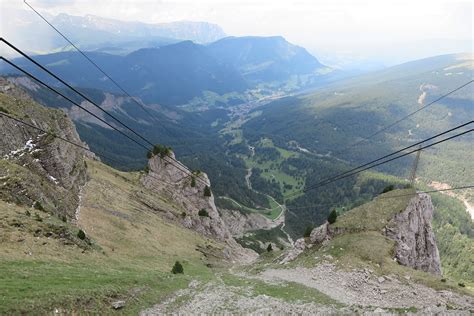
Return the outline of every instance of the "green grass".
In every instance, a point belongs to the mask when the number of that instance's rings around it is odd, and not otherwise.
[[[137,314],[140,310],[158,303],[165,297],[178,289],[186,287],[191,278],[206,282],[213,278],[213,272],[205,264],[215,262],[203,257],[203,252],[218,254],[223,247],[218,243],[163,219],[139,201],[146,198],[147,205],[153,205],[158,209],[164,209],[180,215],[182,210],[165,197],[150,191],[140,185],[138,173],[119,172],[96,161],[87,161],[90,180],[84,188],[78,225],[92,241],[92,247],[84,247],[56,234],[47,235],[48,229],[63,226],[75,236],[78,228],[64,223],[51,214],[34,209],[29,206],[16,205],[0,201],[0,284],[0,314],[15,314],[30,313],[47,314],[58,308],[68,313],[102,313],[110,308],[110,301],[124,299],[128,303],[122,312],[128,314]],[[174,276],[170,272],[176,259],[184,264],[184,276]],[[37,212],[43,221],[35,220]],[[32,215],[26,215],[27,209]]]
[[[365,204],[349,211],[338,217],[336,223],[332,224],[332,227],[344,229],[351,231],[378,231],[385,227],[393,216],[406,209],[408,202],[414,195],[415,189],[405,189],[403,190],[395,190],[381,195],[371,202]]]
[[[230,198],[226,197],[218,197],[221,199],[225,199],[231,202],[237,210],[241,210],[245,213],[255,213],[260,214],[272,220],[274,220],[279,217],[282,211],[281,207],[279,207],[275,200],[272,198],[268,197],[268,200],[270,204],[271,208],[269,209],[261,209],[251,208],[241,204]]]
[[[28,260],[15,260],[13,261],[0,261],[0,268],[2,272],[0,276],[0,295],[1,299],[0,314],[12,314],[29,313],[33,311],[38,314],[51,313],[56,308],[70,312],[91,313],[103,313],[110,309],[110,303],[116,300],[126,300],[127,304],[122,312],[128,314],[136,314],[141,310],[158,302],[178,289],[187,287],[190,280],[198,278],[203,279],[210,279],[210,272],[201,267],[184,265],[186,276],[177,276],[157,270],[119,265],[105,261],[101,263],[92,263],[85,260],[77,262],[59,262]]]

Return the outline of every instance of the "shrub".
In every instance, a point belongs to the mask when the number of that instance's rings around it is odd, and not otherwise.
[[[171,272],[174,274],[183,274],[184,272],[184,270],[182,264],[178,261],[177,260],[172,268]]]
[[[273,251],[273,248],[271,243],[270,243],[267,248],[267,252],[269,252]]]
[[[85,232],[81,229],[80,229],[77,234],[77,237],[82,240],[85,240],[86,236]]]
[[[314,227],[313,225],[308,225],[310,226],[307,226],[304,232],[303,237],[307,238],[311,236],[310,235]]]
[[[386,186],[383,190],[382,193],[386,193],[390,191],[394,190],[394,185],[390,185]]]
[[[66,223],[67,221],[67,217],[65,215],[61,215],[60,218],[62,221]]]
[[[335,209],[333,209],[330,213],[327,219],[327,221],[331,224],[335,223],[337,218],[337,213]]]
[[[445,283],[447,281],[446,278],[442,278],[441,281],[441,282]]]
[[[210,187],[206,185],[205,189],[204,190],[204,196],[209,197],[210,197],[212,193],[211,194],[211,190]]]
[[[198,213],[199,216],[204,217],[209,217],[209,214],[207,210],[205,209],[201,209]]]
[[[39,201],[35,201],[33,205],[34,208],[41,211],[45,211],[44,207],[42,205]]]
[[[0,111],[5,113],[7,114],[10,112],[8,110],[0,106]]]
[[[149,173],[149,167],[147,164],[144,168],[144,172],[147,173]]]
[[[183,211],[181,214],[181,217],[184,218],[185,218],[187,214],[185,214],[187,213]]]
[[[465,283],[461,282],[460,282],[457,284],[461,287],[465,287]]]
[[[194,176],[191,178],[191,187],[195,187],[196,185],[196,180]]]
[[[29,217],[31,216],[31,214],[29,210],[26,210],[25,215]]]
[[[153,148],[152,152],[149,152],[147,155],[148,158],[150,158],[154,155],[160,155],[161,158],[163,158],[166,156],[170,156],[172,149],[163,145],[159,144],[156,144]]]

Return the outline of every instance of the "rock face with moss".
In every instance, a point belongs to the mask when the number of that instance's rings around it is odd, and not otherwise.
[[[142,177],[142,182],[144,186],[156,192],[184,210],[182,214],[178,217],[170,213],[166,215],[171,218],[178,221],[187,228],[194,230],[203,235],[211,237],[226,243],[228,247],[227,254],[230,259],[235,254],[241,257],[245,257],[245,260],[253,260],[257,255],[250,250],[243,249],[233,238],[226,225],[222,219],[215,205],[212,190],[207,190],[206,187],[210,188],[211,184],[206,174],[201,172],[197,172],[190,174],[181,163],[177,162],[173,152],[170,152],[166,155],[155,155],[150,158],[148,162],[148,173]]]
[[[0,199],[22,205],[33,206],[39,209],[72,219],[79,202],[79,194],[81,186],[86,182],[86,168],[84,157],[92,155],[84,150],[58,139],[52,135],[56,135],[87,147],[80,139],[72,122],[63,111],[45,108],[31,100],[23,90],[11,82],[0,77],[0,108],[2,112],[34,126],[41,128],[46,133],[22,124],[4,116],[0,116],[0,158]]]
[[[441,269],[440,258],[436,242],[431,223],[433,216],[434,208],[429,195],[425,194],[417,194],[417,196],[411,199],[406,209],[402,212],[395,215],[393,219],[389,222],[384,231],[386,236],[396,241],[395,253],[395,257],[400,264],[420,270],[441,275]]]

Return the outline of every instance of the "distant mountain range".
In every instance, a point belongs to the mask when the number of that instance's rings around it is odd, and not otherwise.
[[[207,43],[215,41],[226,36],[221,27],[215,24],[204,22],[180,21],[168,23],[161,23],[151,24],[139,22],[130,22],[110,19],[92,15],[80,16],[74,16],[62,13],[54,17],[51,22],[59,29],[72,36],[78,39],[93,41],[91,37],[101,42],[114,41],[118,41],[157,38],[164,38],[182,40],[191,40],[198,43]]]
[[[210,43],[226,36],[221,27],[215,24],[204,22],[180,21],[168,23],[158,23],[154,24],[116,20],[92,15],[80,16],[69,15],[64,13],[54,16],[45,13],[45,17],[57,28],[76,44],[86,50],[93,50],[107,48],[110,53],[130,53],[130,48],[135,49],[146,47],[156,47],[185,40],[189,40],[199,43]],[[22,46],[28,51],[41,53],[68,50],[71,46],[43,21],[31,11],[5,9],[4,15],[16,17],[7,24],[2,25],[2,35]]]
[[[159,103],[167,105],[177,105],[186,103],[195,97],[200,97],[206,90],[220,95],[233,92],[239,93],[262,84],[285,84],[291,80],[295,88],[308,85],[318,80],[322,71],[329,69],[303,48],[292,44],[281,37],[229,37],[207,45],[202,45],[186,41],[160,47],[140,49],[124,56],[100,52],[88,52],[88,56],[98,64],[130,93],[140,97],[147,103]],[[35,56],[36,60],[75,86],[118,92],[117,88],[77,52],[71,51]],[[18,63],[33,73],[53,84],[57,83],[23,59],[16,59]],[[4,68],[3,74],[14,70]]]

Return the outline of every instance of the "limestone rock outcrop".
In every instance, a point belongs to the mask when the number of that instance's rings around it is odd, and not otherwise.
[[[19,87],[6,79],[0,78],[0,106],[3,112],[11,116],[41,129],[45,132],[23,124],[5,116],[0,116],[0,154],[2,167],[0,169],[0,197],[4,200],[24,205],[32,206],[63,216],[72,218],[79,203],[79,191],[86,181],[86,168],[85,157],[95,157],[91,153],[78,147],[54,137],[54,135],[87,148],[86,144],[81,141],[73,123],[62,110],[46,108],[36,103]]]
[[[395,253],[395,257],[400,264],[420,270],[437,274],[441,274],[441,267],[439,254],[431,223],[433,216],[434,208],[429,195],[421,193],[409,201],[408,207],[402,212],[394,216],[386,227],[384,232],[386,236],[396,241]]]
[[[214,202],[214,196],[205,196],[205,188],[211,186],[210,182],[206,174],[201,172],[191,174],[187,171],[185,166],[175,160],[174,152],[164,156],[156,155],[149,159],[148,164],[148,173],[141,178],[143,185],[165,197],[178,208],[184,211],[180,214],[167,214],[173,219],[180,222],[185,227],[196,231],[201,234],[214,238],[226,244],[228,248],[224,252],[229,259],[238,258],[239,261],[250,261],[256,258],[257,254],[250,250],[242,248],[233,238],[229,230],[219,214]]]
[[[434,234],[431,223],[433,216],[434,208],[429,195],[423,193],[419,193],[410,199],[406,208],[402,211],[389,218],[387,223],[381,232],[385,236],[395,241],[394,258],[402,265],[427,272],[440,275],[441,273],[441,266],[439,254]],[[338,235],[349,233],[357,233],[361,231],[357,230],[353,231],[347,228],[334,227],[327,222],[313,229],[308,240],[299,239],[281,262],[286,263],[296,258],[305,248],[309,248],[315,245],[320,245]]]

